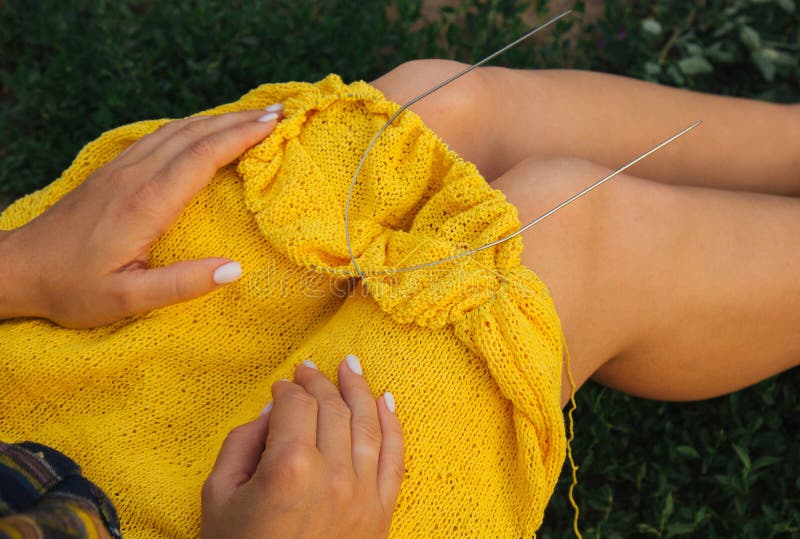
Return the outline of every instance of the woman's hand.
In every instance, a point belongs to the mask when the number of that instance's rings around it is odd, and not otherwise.
[[[65,327],[82,328],[105,325],[129,316],[201,296],[241,277],[241,267],[226,258],[214,258],[179,262],[163,268],[147,269],[148,252],[153,242],[173,224],[189,202],[210,180],[219,168],[229,163],[272,132],[281,112],[279,105],[263,110],[242,111],[213,116],[198,116],[171,122],[133,144],[107,165],[95,171],[79,186],[42,215],[19,229],[0,234],[0,319],[23,316],[47,318]]]
[[[338,369],[341,392],[308,361],[297,368],[295,383],[280,381],[273,385],[274,406],[268,406],[259,418],[233,430],[223,444],[216,463],[202,490],[202,538],[207,539],[235,537],[245,539],[272,537],[374,538],[387,536],[404,469],[404,449],[401,429],[394,411],[394,400],[388,393],[375,401],[361,373],[361,368],[355,356],[349,356]]]

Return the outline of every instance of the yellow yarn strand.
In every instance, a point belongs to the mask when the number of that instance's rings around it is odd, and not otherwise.
[[[571,364],[571,357],[565,341],[562,336],[562,342],[567,364],[567,372],[570,384],[570,402],[571,406],[568,412],[568,427],[569,435],[567,441],[567,456],[571,467],[572,481],[569,490],[569,500],[574,510],[573,528],[574,532],[579,539],[582,539],[582,535],[579,530],[578,522],[579,518],[579,508],[577,503],[574,498],[574,489],[577,485],[577,472],[579,468],[575,463],[572,448],[572,443],[574,439],[574,427],[573,412],[578,408],[575,400],[576,386],[572,373]]]

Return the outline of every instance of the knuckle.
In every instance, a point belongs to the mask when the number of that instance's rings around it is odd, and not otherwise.
[[[191,154],[199,159],[213,161],[215,160],[215,147],[212,141],[208,137],[203,137],[190,143],[188,149]]]
[[[240,425],[231,429],[226,436],[224,444],[235,443],[237,442],[239,438],[244,437],[246,433],[246,425]]]
[[[309,408],[316,410],[318,409],[318,402],[314,397],[298,386],[292,386],[285,391],[285,392],[282,396],[290,401],[289,406],[293,406]]]
[[[125,199],[123,207],[123,211],[132,216],[145,216],[157,213],[157,209],[160,203],[162,190],[153,179],[144,182],[133,190]]]
[[[165,285],[166,289],[164,292],[168,298],[171,292],[173,298],[179,301],[185,301],[197,297],[196,288],[193,284],[191,276],[174,272],[166,283]]]
[[[381,514],[376,525],[376,535],[379,537],[386,537],[389,535],[391,524],[391,511]]]
[[[315,449],[305,445],[294,443],[288,443],[283,446],[281,450],[277,453],[273,462],[276,479],[283,484],[306,484],[310,482],[316,474],[318,456]]]
[[[123,314],[123,316],[132,314],[136,311],[137,294],[135,289],[128,280],[123,280],[119,285],[111,296],[118,312]]]
[[[132,165],[123,165],[117,166],[108,174],[108,182],[112,184],[118,184],[122,185],[127,184],[136,179],[138,175],[136,168]]]
[[[340,469],[332,471],[328,476],[327,485],[327,498],[331,500],[336,506],[349,506],[349,502],[354,498],[356,493],[355,484],[351,475]]]
[[[217,499],[217,495],[218,489],[215,481],[213,477],[213,472],[204,482],[201,488],[201,504],[206,505],[213,505]]]
[[[349,422],[352,416],[352,412],[348,405],[345,403],[338,394],[334,395],[330,395],[326,396],[319,401],[319,406],[334,416],[337,420]]]
[[[389,459],[387,466],[388,466],[387,471],[389,475],[399,483],[405,478],[406,471],[402,454],[398,454]]]
[[[151,135],[159,132],[163,133],[169,131],[183,128],[190,121],[187,117],[182,119],[174,120],[166,122],[159,126]]]
[[[382,439],[381,429],[378,421],[371,417],[365,416],[359,416],[352,419],[352,428],[355,435],[357,435],[371,445],[376,447],[380,446]]]
[[[262,471],[253,475],[251,481],[255,482],[256,488],[271,498],[270,504],[278,511],[290,510],[294,509],[316,491],[321,476],[320,469],[320,459],[315,448],[296,443],[288,442],[269,449],[266,460],[262,461],[263,467]]]
[[[188,118],[181,120],[183,124],[180,129],[181,135],[187,138],[196,138],[206,134],[206,130],[203,124],[203,120],[195,118]]]

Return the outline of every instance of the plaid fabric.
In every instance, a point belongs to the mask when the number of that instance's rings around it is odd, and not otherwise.
[[[30,442],[7,444],[0,442],[0,539],[57,538],[107,538],[120,539],[119,524],[116,512],[108,497],[97,487],[82,476],[80,468],[70,459],[61,453],[46,446]]]

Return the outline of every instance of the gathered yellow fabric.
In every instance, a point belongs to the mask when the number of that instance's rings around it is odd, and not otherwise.
[[[94,330],[66,330],[41,319],[0,322],[0,439],[11,442],[31,439],[67,453],[115,501],[125,537],[195,537],[199,531],[201,486],[229,429],[253,418],[269,399],[273,381],[289,377],[298,363],[309,357],[330,377],[347,352],[359,356],[373,392],[393,391],[406,438],[406,473],[391,530],[392,537],[530,537],[539,527],[565,457],[566,439],[560,403],[564,335],[548,290],[534,273],[520,265],[520,238],[460,259],[421,270],[398,273],[390,270],[430,262],[500,238],[519,228],[516,209],[482,179],[476,168],[453,153],[415,114],[406,111],[387,130],[367,158],[353,194],[350,223],[353,250],[366,279],[358,279],[347,250],[343,218],[347,190],[360,157],[373,135],[399,107],[366,83],[345,84],[334,74],[318,83],[267,84],[247,93],[241,100],[204,112],[208,115],[284,102],[286,116],[267,139],[221,170],[151,250],[151,266],[207,256],[225,256],[243,263],[244,279],[207,296]],[[144,121],[112,130],[85,147],[62,177],[48,187],[15,203],[0,218],[0,229],[10,229],[28,222],[139,138],[167,121]]]

